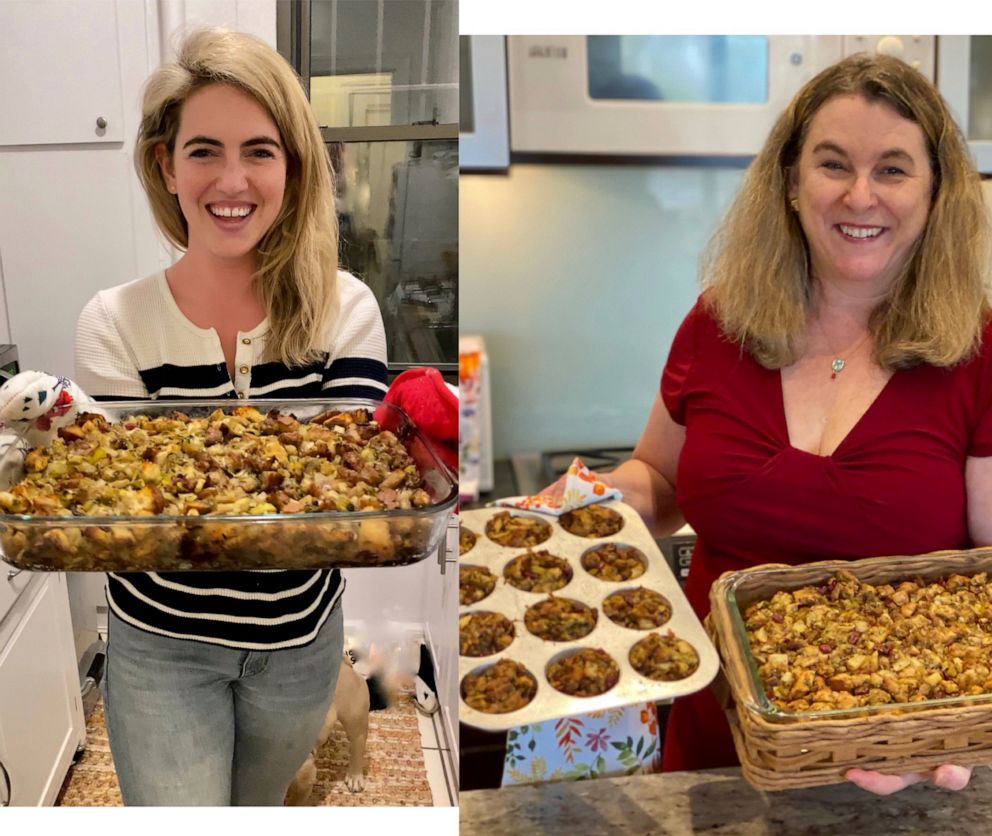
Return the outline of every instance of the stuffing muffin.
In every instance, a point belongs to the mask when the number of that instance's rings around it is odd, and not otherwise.
[[[547,668],[547,680],[557,690],[570,696],[581,697],[597,696],[607,692],[615,686],[619,680],[619,667],[610,655],[601,649],[584,648],[550,663]]]
[[[489,539],[502,546],[518,548],[530,548],[544,542],[551,537],[552,531],[550,524],[543,520],[533,517],[518,515],[512,515],[507,511],[497,513],[486,523],[486,534]]]
[[[508,618],[500,613],[492,612],[476,612],[461,615],[459,621],[460,647],[460,656],[488,656],[502,651],[512,643],[515,633],[513,625]]]
[[[514,559],[504,567],[504,578],[511,585],[524,591],[541,593],[552,592],[567,585],[573,577],[573,570],[567,561],[546,551],[542,550],[537,552],[528,552]]]
[[[520,663],[507,659],[501,659],[491,666],[479,672],[466,675],[462,681],[461,692],[464,702],[475,710],[486,713],[508,713],[524,707],[532,701],[537,692],[537,682],[534,676]]]
[[[623,590],[606,597],[603,602],[604,613],[613,621],[621,626],[631,629],[642,630],[654,629],[666,623],[671,617],[672,611],[669,602],[659,593],[643,587],[633,589]]]
[[[611,509],[601,505],[593,504],[562,514],[560,518],[560,524],[565,530],[574,535],[587,538],[605,537],[610,536],[620,531],[625,523],[621,514]]]
[[[628,658],[634,670],[650,679],[661,681],[676,681],[688,677],[698,668],[699,660],[695,649],[687,642],[678,638],[670,630],[663,636],[653,632],[635,644],[629,652]]]
[[[470,551],[475,545],[478,536],[472,531],[463,525],[459,525],[459,557]]]
[[[497,579],[488,568],[471,565],[464,565],[459,567],[459,603],[463,606],[475,603],[485,598],[493,592]]]
[[[549,595],[548,598],[527,608],[524,619],[526,628],[534,635],[545,640],[559,642],[577,640],[589,634],[597,625],[598,611],[585,604],[574,600]]]
[[[646,572],[647,560],[642,551],[630,546],[613,543],[605,543],[582,554],[581,564],[588,573],[601,580],[612,582],[624,582],[638,577]]]

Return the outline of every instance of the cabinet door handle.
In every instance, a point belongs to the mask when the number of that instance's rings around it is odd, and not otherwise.
[[[0,803],[0,807],[9,807],[12,799],[12,787],[9,774],[1,760],[0,762],[0,772],[2,772],[4,782],[6,786],[6,798]]]
[[[438,561],[440,569],[440,574],[442,575],[446,574],[445,565],[446,565],[447,547],[446,539],[447,539],[446,530],[439,543],[438,550]]]

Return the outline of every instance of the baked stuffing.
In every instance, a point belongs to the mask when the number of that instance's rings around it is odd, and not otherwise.
[[[666,636],[653,632],[633,646],[628,654],[628,658],[634,670],[650,679],[661,681],[675,681],[688,677],[698,668],[699,660],[695,649],[687,642],[676,637],[669,629]]]
[[[549,595],[548,598],[527,608],[524,621],[528,631],[544,640],[561,642],[579,639],[589,634],[597,625],[598,611],[578,601]]]
[[[494,542],[503,546],[518,548],[522,547],[530,548],[544,542],[551,537],[552,531],[549,522],[532,517],[517,515],[511,515],[507,510],[494,515],[486,524],[486,535]]]
[[[593,504],[562,514],[560,518],[560,524],[565,530],[574,535],[587,538],[604,537],[612,535],[620,531],[624,523],[622,515],[613,510],[597,504]]]
[[[471,565],[459,566],[459,603],[463,606],[475,603],[487,597],[494,590],[497,579],[488,568]]]
[[[537,683],[535,677],[520,663],[507,659],[502,659],[484,670],[466,675],[462,681],[461,691],[464,702],[475,710],[486,713],[506,713],[520,709],[532,701],[537,691]]]
[[[588,573],[604,581],[617,582],[629,581],[641,575],[646,571],[647,561],[642,552],[634,547],[613,543],[605,543],[582,554],[581,564]]]
[[[821,711],[992,693],[992,586],[985,572],[969,578],[955,574],[928,583],[921,579],[874,585],[861,581],[848,571],[839,571],[822,585],[775,593],[771,599],[751,604],[744,613],[748,639],[769,701],[784,711]]]
[[[667,622],[671,617],[671,606],[663,596],[652,590],[642,587],[613,593],[603,600],[603,612],[613,621],[621,626],[632,629],[645,630],[656,628]]]
[[[490,612],[475,612],[461,615],[459,621],[460,655],[477,657],[491,655],[506,649],[513,641],[515,634],[513,624],[502,613]]]
[[[472,531],[463,525],[459,525],[459,557],[470,551],[476,545],[477,535]]]
[[[46,447],[30,450],[24,460],[25,477],[7,491],[0,491],[0,509],[8,514],[48,517],[181,517],[191,521],[218,515],[307,515],[322,512],[365,512],[424,508],[432,502],[415,463],[394,433],[380,429],[368,410],[328,411],[306,422],[276,411],[263,414],[249,405],[228,410],[216,409],[207,417],[192,417],[178,411],[156,417],[138,414],[114,423],[95,413],[82,413]],[[307,524],[270,526],[217,522],[201,525],[162,525],[33,527],[10,525],[4,536],[4,548],[15,555],[28,548],[31,559],[54,569],[102,568],[119,555],[127,568],[186,569],[212,561],[210,568],[248,568],[258,563],[271,565],[273,552],[285,558],[285,565],[304,565],[334,553],[353,565],[389,561],[423,548],[430,533],[429,521],[409,517],[402,519],[368,519],[349,526]]]
[[[547,668],[547,680],[557,690],[570,696],[581,697],[595,696],[605,693],[614,687],[619,679],[619,667],[610,655],[601,649],[585,648],[561,658],[549,664]]]
[[[573,577],[573,570],[567,561],[544,550],[534,552],[529,551],[509,562],[504,569],[504,577],[509,584],[524,591],[543,593],[552,592],[567,585]]]

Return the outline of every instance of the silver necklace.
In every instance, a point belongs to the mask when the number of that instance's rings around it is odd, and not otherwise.
[[[835,379],[840,372],[843,371],[847,364],[846,360],[835,350],[828,337],[821,321],[818,318],[817,323],[830,351],[834,356],[831,362],[831,370],[832,368],[831,380]],[[848,357],[852,357],[871,336],[870,331],[855,345],[847,353]]]

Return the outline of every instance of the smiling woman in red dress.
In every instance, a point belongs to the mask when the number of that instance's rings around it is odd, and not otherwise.
[[[827,69],[804,87],[779,119],[751,167],[704,263],[704,292],[677,332],[648,421],[632,459],[605,477],[660,535],[672,532],[686,519],[698,534],[686,591],[698,616],[707,615],[709,587],[722,572],[760,564],[919,553],[992,543],[992,333],[983,282],[988,264],[989,229],[978,176],[970,164],[964,139],[935,88],[923,76],[893,57],[857,55]],[[727,723],[709,690],[674,702],[666,732],[664,762],[666,770],[718,767],[737,763]],[[886,794],[925,779],[952,790],[966,786],[971,771],[948,764],[929,774],[893,776],[852,769],[846,777],[872,792]]]

